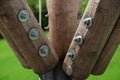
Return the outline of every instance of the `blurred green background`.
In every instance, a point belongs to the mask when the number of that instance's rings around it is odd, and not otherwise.
[[[0,37],[0,80],[38,80],[38,76],[35,74],[34,74],[32,70],[25,69],[23,68],[18,60],[12,51],[10,47],[9,48],[7,41]],[[120,59],[119,61],[120,55],[120,46],[119,46],[116,51],[114,56],[106,71],[103,75],[97,76],[92,76],[92,75],[86,80],[120,80],[120,69],[119,71],[120,65]],[[35,15],[38,21],[39,15],[39,4],[38,0],[27,0],[27,1],[30,6],[30,7]],[[48,18],[45,18],[44,14],[45,16],[47,13],[46,5],[45,4],[46,0],[42,0],[42,26],[44,30],[44,27],[48,25]],[[88,0],[83,0],[83,6],[81,12],[83,13],[86,6]],[[50,34],[49,33],[45,31],[46,35]]]

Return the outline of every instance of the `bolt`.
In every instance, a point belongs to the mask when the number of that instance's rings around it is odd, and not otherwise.
[[[92,18],[90,17],[86,17],[83,21],[83,22],[86,27],[86,28],[90,28],[92,25]]]
[[[74,60],[75,58],[75,50],[74,49],[70,49],[67,55],[71,60]]]
[[[49,53],[50,51],[48,46],[46,45],[42,45],[39,49],[39,55],[42,57],[46,57]]]
[[[46,30],[49,30],[49,26],[47,26],[43,28]]]
[[[73,72],[72,68],[69,64],[66,69],[66,74],[69,76],[71,76]]]
[[[28,21],[30,16],[28,11],[26,10],[21,10],[18,15],[18,18],[20,22],[27,22]]]
[[[74,38],[74,40],[80,47],[83,43],[83,38],[81,34],[79,33],[78,32]]]
[[[49,16],[49,14],[46,14],[45,17],[48,18]]]
[[[31,30],[30,28],[29,35],[29,39],[32,40],[37,40],[39,37],[39,30],[38,32],[37,28],[32,28]]]

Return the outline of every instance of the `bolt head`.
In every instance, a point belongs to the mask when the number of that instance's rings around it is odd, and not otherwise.
[[[46,14],[45,17],[48,18],[49,16],[49,14]]]
[[[26,10],[20,10],[20,12],[18,14],[18,18],[20,22],[27,22],[29,20],[30,16],[28,11]]]
[[[83,22],[87,29],[88,28],[89,29],[92,25],[93,21],[92,23],[92,18],[91,17],[87,17],[85,18],[84,18]]]
[[[30,28],[29,35],[29,39],[35,41],[33,40],[37,40],[39,37],[39,32],[37,28],[32,28],[31,30]]]
[[[46,30],[49,30],[49,26],[47,26],[43,28]]]
[[[79,33],[78,32],[74,38],[74,40],[80,47],[83,43],[83,38],[81,34]]]
[[[67,55],[71,60],[75,60],[75,50],[74,49],[70,49]]]
[[[42,45],[39,49],[39,55],[42,57],[46,57],[49,53],[50,51],[48,46],[46,45]]]

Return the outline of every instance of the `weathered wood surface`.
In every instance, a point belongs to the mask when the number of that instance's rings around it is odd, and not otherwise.
[[[70,43],[77,28],[77,20],[78,16],[77,16],[79,11],[81,7],[81,0],[61,0],[63,1],[55,0],[47,0],[47,4],[49,19],[50,35],[50,41],[55,49],[61,61],[60,60],[59,64],[53,69],[54,70],[46,74],[42,75],[40,75],[42,80],[71,80],[71,78],[65,74],[65,73],[62,68],[62,62],[61,62],[64,58],[69,47]]]
[[[105,72],[105,71],[113,56],[115,52],[115,51],[117,48],[120,42],[120,17],[118,21],[115,26],[115,27],[112,32],[110,37],[106,44],[106,45],[103,50],[101,54],[100,53],[100,57],[99,57],[95,66],[92,72],[92,74],[99,75]]]
[[[3,34],[4,38],[10,43],[8,43],[15,53],[15,54],[23,66],[23,67],[28,68],[30,68],[29,64],[27,62],[24,58],[24,57],[18,49],[16,45],[12,39],[11,38],[4,26],[5,25],[0,23],[0,32],[2,36]],[[1,22],[1,18],[0,20]]]
[[[77,22],[78,15],[77,17],[79,10],[80,12],[81,4],[81,0],[61,0],[63,1],[55,0],[47,0],[47,5],[49,17],[50,37],[49,36],[50,40],[50,41],[59,57],[59,58],[63,60],[69,47],[72,40],[74,34],[77,28],[78,25]]]
[[[97,59],[102,51],[109,37],[120,14],[120,0],[110,0],[112,1],[106,0],[100,0],[100,2],[99,4],[99,0],[89,0],[89,2],[86,10],[85,13],[82,18],[79,26],[75,35],[79,32],[83,35],[84,41],[84,43],[79,47],[73,40],[71,45],[69,49],[73,48],[74,49],[76,50],[76,57],[74,61],[72,61],[67,55],[64,62],[63,69],[66,71],[70,70],[69,69],[72,71],[72,73],[73,74],[69,75],[78,80],[83,80],[87,78],[92,71],[94,67],[97,60]],[[93,24],[89,31],[86,28],[83,23],[83,18],[84,20],[85,16],[92,16],[93,20]],[[93,5],[92,3],[97,3]],[[70,69],[70,67],[71,65],[72,69]],[[98,7],[96,6],[97,4],[98,6]],[[68,70],[68,66],[69,68]]]
[[[54,50],[45,36],[45,35],[38,23],[32,12],[26,3],[25,0],[0,0],[0,8],[2,12],[0,12],[1,13],[3,13],[3,15],[0,15],[0,23],[3,24],[4,24],[4,26],[0,26],[1,27],[5,27],[5,28],[9,35],[5,35],[8,36],[10,35],[12,39],[21,53],[24,57],[30,66],[34,71],[34,72],[39,74],[44,73],[51,70],[52,69],[54,68],[58,61],[58,58]],[[21,10],[24,9],[28,10],[28,11],[30,15],[30,19],[25,23],[21,23],[18,19],[18,17],[17,17],[20,10]],[[34,27],[37,28],[39,32],[39,38],[37,40],[33,41],[28,38],[28,31],[32,28]],[[41,45],[42,45],[44,44],[48,45],[49,49],[50,47],[50,52],[47,56],[43,58],[38,54],[38,50]],[[4,32],[3,34],[5,34]]]

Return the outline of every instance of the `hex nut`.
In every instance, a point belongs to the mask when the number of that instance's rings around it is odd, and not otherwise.
[[[48,46],[46,45],[42,45],[39,49],[39,55],[42,57],[46,57],[50,52],[50,50]]]
[[[30,17],[29,12],[27,10],[23,9],[19,11],[18,16],[19,21],[23,23],[28,21]]]
[[[77,45],[81,46],[83,43],[83,38],[81,34],[79,33],[78,32],[74,38],[74,42],[75,41]]]
[[[85,17],[83,21],[83,22],[87,29],[91,28],[92,24],[93,24],[92,19],[89,15],[88,17]]]
[[[67,54],[67,55],[72,61],[75,60],[75,49],[70,49],[68,53]]]
[[[33,41],[38,39],[39,37],[39,32],[37,28],[33,28],[29,30],[29,39]]]

